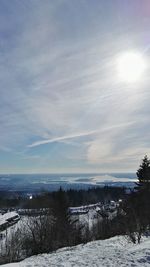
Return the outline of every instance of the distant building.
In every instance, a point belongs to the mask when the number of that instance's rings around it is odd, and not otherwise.
[[[20,220],[20,218],[19,214],[13,211],[12,212],[8,212],[2,215],[0,215],[0,231],[2,231],[6,229],[8,227],[14,224],[19,220]]]

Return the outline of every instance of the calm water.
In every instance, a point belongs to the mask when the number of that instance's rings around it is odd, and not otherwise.
[[[57,189],[61,186],[66,189],[69,188],[85,188],[91,186],[103,185],[107,184],[112,185],[116,185],[133,186],[136,179],[136,175],[133,173],[112,173],[108,174],[104,173],[96,174],[85,174],[81,173],[83,174],[15,174],[11,175],[7,174],[8,175],[1,174],[0,177],[0,190],[28,190],[26,191],[32,190],[30,191],[39,190],[53,190]]]

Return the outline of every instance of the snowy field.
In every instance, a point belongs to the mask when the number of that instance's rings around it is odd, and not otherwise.
[[[56,267],[62,267],[60,266],[69,267],[78,267],[82,266],[95,267],[120,267],[120,266],[124,267],[128,266],[133,267],[137,266],[140,267],[146,267],[150,266],[150,237],[146,238],[143,238],[141,244],[136,245],[129,243],[125,237],[119,236],[121,237],[114,237],[110,239],[90,242],[84,245],[79,245],[75,247],[72,247],[60,249],[57,252],[48,254],[43,254],[36,256],[30,257],[19,263],[13,263],[0,266],[11,267]]]

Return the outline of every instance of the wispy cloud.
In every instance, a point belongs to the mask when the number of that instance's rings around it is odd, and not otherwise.
[[[0,123],[1,127],[0,136],[0,149],[2,159],[4,154],[11,151],[12,155],[25,150],[23,155],[14,156],[13,160],[17,168],[18,159],[32,157],[38,160],[34,167],[38,168],[41,159],[34,154],[38,151],[38,155],[42,155],[44,163],[42,168],[48,170],[48,166],[64,164],[64,169],[71,168],[81,168],[78,161],[70,162],[68,158],[78,158],[82,155],[84,169],[122,168],[124,159],[131,169],[135,168],[137,162],[135,158],[140,156],[148,148],[149,133],[149,115],[150,110],[149,99],[149,75],[146,76],[145,82],[130,86],[119,82],[116,75],[115,58],[120,51],[130,49],[143,49],[147,44],[141,44],[141,39],[146,40],[145,34],[149,33],[149,17],[142,19],[139,27],[139,15],[135,17],[126,15],[127,9],[122,9],[121,5],[114,6],[113,1],[108,5],[105,1],[91,3],[91,0],[74,2],[67,0],[43,1],[2,1],[0,13],[0,58],[1,68],[0,75],[1,85],[0,92],[1,96],[0,103]],[[63,152],[58,148],[63,144]],[[118,21],[117,13],[121,14]],[[72,145],[72,140],[78,147]],[[133,11],[136,3],[132,4]],[[27,163],[24,168],[28,169]],[[30,155],[32,149],[33,155]],[[118,165],[119,158],[121,159]]]
[[[59,137],[51,139],[43,140],[35,142],[30,145],[27,146],[30,147],[34,147],[46,144],[51,143],[57,142],[65,140],[77,138],[91,135],[95,134],[97,131],[90,131],[90,132],[75,134],[77,135],[71,135]]]
[[[107,131],[113,130],[114,128],[117,129],[115,128],[125,127],[130,125],[134,123],[135,122],[129,122],[124,124],[124,123],[117,125],[115,125],[102,129],[90,131],[78,133],[72,135],[68,135],[54,138],[51,139],[41,140],[28,145],[27,147],[31,148],[34,147],[47,144],[49,143],[60,142],[70,139],[73,139],[83,137],[95,135],[97,133],[101,133],[99,132],[103,133]]]

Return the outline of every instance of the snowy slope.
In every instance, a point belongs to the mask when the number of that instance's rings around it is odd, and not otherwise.
[[[7,267],[49,267],[62,267],[60,266],[69,267],[78,267],[82,266],[95,267],[118,267],[123,266],[121,267],[131,266],[146,267],[150,266],[150,237],[143,239],[140,245],[134,245],[130,243],[123,237],[116,237],[102,241],[96,241],[90,242],[84,245],[79,245],[75,247],[59,249],[57,252],[49,254],[42,254],[37,256],[33,256],[19,263],[15,263],[4,265],[0,265]]]
[[[21,216],[17,215],[19,214],[13,211],[12,212],[8,212],[2,215],[1,213],[0,216],[0,226],[12,219],[17,218],[19,221],[20,217]]]

